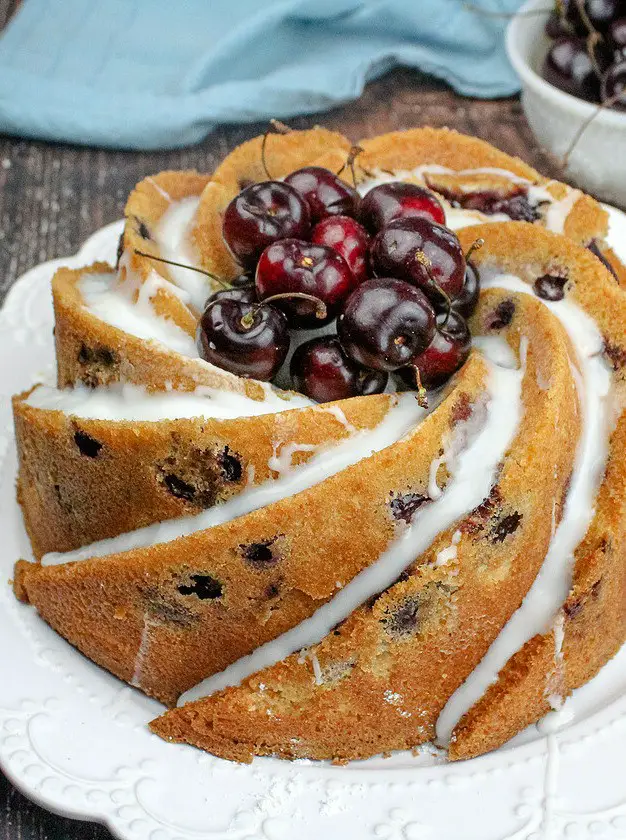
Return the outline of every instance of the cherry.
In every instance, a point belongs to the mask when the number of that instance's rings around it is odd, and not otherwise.
[[[550,14],[545,25],[545,31],[547,36],[552,39],[558,38],[564,35],[568,35],[572,33],[572,28],[565,17],[556,10],[553,10]]]
[[[399,371],[401,378],[408,384],[415,388],[416,382],[416,376],[415,367],[419,372],[419,380],[425,389],[432,389],[443,385],[465,362],[469,355],[471,347],[471,335],[466,322],[460,314],[452,311],[447,319],[443,314],[438,315],[436,321],[437,326],[432,340],[426,350],[412,360],[411,366]]]
[[[626,17],[620,17],[612,22],[609,28],[609,35],[610,41],[614,48],[622,57],[626,57]]]
[[[231,281],[231,286],[219,289],[210,295],[207,299],[205,304],[205,308],[214,301],[221,300],[234,300],[249,303],[256,302],[257,298],[253,278],[249,275],[243,274]]]
[[[360,199],[359,195],[356,190],[344,182],[334,173],[326,168],[315,166],[308,166],[295,171],[287,176],[283,182],[294,188],[308,204],[310,212],[311,220],[314,223],[328,216],[343,215],[356,215]]]
[[[417,355],[425,350],[434,336],[435,316],[433,308],[420,290],[401,280],[390,278],[374,278],[364,282],[351,294],[337,323],[338,332],[342,345],[349,356],[361,365],[383,371],[391,371],[406,365]]]
[[[363,368],[346,355],[337,336],[327,336],[309,340],[297,348],[291,359],[290,370],[295,388],[317,402],[326,402],[364,395],[382,393],[387,385],[388,376],[385,372]]]
[[[326,305],[327,314],[325,318],[319,318],[315,303],[299,299],[283,300],[276,304],[287,316],[291,327],[306,328],[320,326],[331,321],[338,313],[342,304],[357,284],[348,265],[338,253],[331,248],[291,238],[278,241],[264,250],[258,262],[255,283],[259,300],[278,294],[301,293],[314,296]]]
[[[603,33],[606,32],[611,22],[623,12],[623,0],[584,0],[584,10],[593,30]],[[572,24],[579,35],[584,36],[590,34],[588,26],[580,12],[578,0],[569,0],[566,7],[566,17]]]
[[[458,296],[462,288],[465,276],[466,263],[459,240],[451,230],[428,219],[416,217],[396,220],[381,230],[374,239],[370,251],[373,267],[378,275],[389,275],[403,279],[419,287],[435,304],[441,304],[442,299],[441,290],[449,299]]]
[[[220,299],[207,306],[199,322],[197,333],[197,345],[200,356],[208,362],[239,376],[264,380],[271,380],[286,358],[290,343],[287,320],[283,313],[269,304],[256,304],[234,299]]]
[[[452,301],[452,310],[465,318],[469,318],[476,308],[478,302],[480,290],[480,280],[478,271],[472,263],[467,262],[465,276],[462,288],[459,294]]]
[[[588,101],[597,101],[600,93],[600,82],[594,64],[589,56],[584,42],[574,36],[563,36],[552,44],[544,62],[543,75],[547,81],[565,92]],[[606,62],[602,60],[599,64],[603,68]]]
[[[371,233],[375,233],[394,220],[417,217],[425,217],[441,224],[445,224],[445,211],[436,196],[430,191],[416,184],[403,182],[391,182],[376,186],[367,192],[361,202],[360,221]]]
[[[242,190],[230,203],[226,209],[223,221],[223,238],[234,257],[244,268],[253,269],[262,251],[273,242],[288,237],[306,237],[310,229],[310,214],[308,205],[294,188],[282,182],[274,181],[266,181],[253,184]]]
[[[621,110],[626,110],[626,58],[610,66],[602,79],[601,96],[603,102],[610,101],[612,107]]]
[[[347,216],[333,216],[322,220],[314,228],[312,234],[312,242],[332,248],[343,258],[350,268],[357,283],[360,283],[367,279],[368,257],[370,238],[364,228],[355,220]]]

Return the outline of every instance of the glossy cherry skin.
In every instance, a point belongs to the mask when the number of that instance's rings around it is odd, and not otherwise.
[[[553,40],[562,36],[572,34],[572,25],[557,11],[555,10],[550,13],[545,25],[545,31],[547,36]]]
[[[479,273],[475,266],[469,261],[466,265],[466,271],[463,285],[461,290],[457,297],[452,300],[452,309],[464,318],[469,318],[475,310],[478,302],[480,291],[480,280]]]
[[[412,360],[411,367],[400,372],[401,378],[414,388],[416,384],[414,367],[418,367],[422,385],[428,390],[440,387],[465,363],[469,355],[471,347],[471,335],[466,322],[458,313],[452,311],[446,323],[444,314],[437,315],[437,326],[432,341],[425,351]]]
[[[365,368],[357,364],[345,353],[337,336],[327,336],[313,339],[299,346],[293,354],[290,365],[290,370],[294,388],[317,402],[325,402],[372,394],[382,393],[387,385],[388,374],[384,372]]]
[[[232,281],[230,287],[224,288],[220,288],[209,296],[205,304],[205,309],[212,301],[223,300],[234,300],[242,302],[251,303],[257,301],[256,291],[253,278],[248,275],[241,275]]]
[[[441,224],[445,224],[445,211],[436,196],[429,190],[416,184],[404,182],[390,182],[373,187],[362,199],[359,218],[364,227],[373,234],[380,230],[394,220],[417,217],[421,218],[425,217]]]
[[[262,254],[258,262],[255,281],[258,296],[260,300],[277,294],[300,293],[311,295],[325,303],[327,310],[327,318],[317,318],[315,303],[296,299],[276,301],[275,305],[287,315],[290,326],[294,328],[315,328],[330,322],[339,312],[342,305],[357,284],[350,268],[340,255],[331,248],[295,239],[284,239],[269,246]]]
[[[329,216],[344,215],[352,216],[356,214],[359,206],[360,198],[356,190],[344,182],[334,173],[326,168],[315,166],[308,166],[295,171],[286,177],[284,182],[294,188],[308,204],[312,223],[319,221]]]
[[[259,305],[225,298],[208,306],[201,317],[197,331],[197,345],[200,356],[208,362],[239,376],[267,381],[273,378],[286,358],[290,342],[287,320],[284,314],[269,304]],[[252,319],[249,326],[246,318]]]
[[[223,221],[223,238],[236,261],[249,270],[253,270],[262,251],[273,242],[288,237],[306,238],[310,230],[310,213],[308,205],[297,191],[285,183],[276,181],[268,181],[253,184],[241,191],[230,203],[226,209]]]
[[[543,68],[543,75],[546,80],[561,90],[579,98],[589,101],[598,101],[600,91],[600,81],[592,61],[587,53],[585,42],[573,36],[563,36],[555,41],[551,47],[546,57]]]
[[[611,107],[620,110],[626,110],[626,58],[609,67],[602,80],[601,97],[603,101],[611,100]]]
[[[398,277],[419,287],[434,302],[440,306],[442,296],[437,289],[441,289],[449,298],[457,297],[463,286],[466,265],[464,255],[458,238],[451,230],[426,218],[409,218],[395,221],[379,232],[374,239],[370,251],[373,268],[377,275]]]
[[[353,292],[337,322],[338,334],[344,349],[351,358],[363,366],[382,371],[392,371],[406,365],[429,345],[434,334],[435,324],[435,313],[428,300],[419,289],[404,281],[392,278],[374,278],[364,282]]]
[[[613,21],[609,29],[609,36],[611,44],[616,51],[623,57],[626,57],[626,17],[620,17]]]
[[[350,268],[357,283],[363,282],[368,277],[368,266],[370,237],[361,224],[351,217],[345,216],[333,216],[322,220],[314,228],[312,232],[312,242],[332,248],[343,258]]]
[[[601,33],[605,33],[614,19],[624,13],[624,7],[623,0],[585,0],[584,7],[586,13],[593,28]],[[579,35],[584,36],[589,34],[587,25],[581,16],[577,0],[569,0],[566,4],[566,18],[572,24]]]

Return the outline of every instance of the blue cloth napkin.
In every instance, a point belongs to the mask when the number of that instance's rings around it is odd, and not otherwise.
[[[503,38],[506,17],[478,14],[459,0],[26,0],[0,38],[0,132],[35,138],[128,149],[172,148],[198,142],[219,122],[241,123],[318,112],[360,96],[365,83],[397,65],[414,66],[445,80],[460,93],[484,98],[511,94],[519,88],[517,80],[505,56]],[[476,0],[486,10],[513,11],[520,0]]]

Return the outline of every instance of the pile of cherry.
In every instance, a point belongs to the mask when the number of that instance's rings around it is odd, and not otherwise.
[[[553,41],[544,63],[543,74],[546,80],[563,91],[590,102],[603,103],[608,107],[626,110],[626,0],[561,0],[546,22],[546,33]]]
[[[203,359],[240,376],[272,381],[294,347],[289,366],[291,387],[320,402],[384,392],[391,374],[397,374],[403,386],[420,392],[441,386],[467,359],[472,341],[466,320],[476,306],[479,290],[478,273],[466,259],[456,235],[444,225],[446,213],[435,195],[415,183],[393,182],[373,187],[363,198],[332,171],[319,167],[307,167],[291,173],[284,181],[270,180],[245,187],[230,203],[223,217],[223,238],[244,273],[228,288],[221,289],[208,298],[198,329],[198,348]]]

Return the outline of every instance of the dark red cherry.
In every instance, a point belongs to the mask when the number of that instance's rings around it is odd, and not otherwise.
[[[621,110],[626,110],[626,58],[610,66],[602,78],[601,97],[603,102],[610,101],[612,107]]]
[[[394,276],[412,283],[422,289],[432,302],[439,304],[442,299],[439,288],[450,298],[458,296],[463,285],[466,265],[464,255],[458,238],[451,230],[426,218],[409,218],[395,221],[380,231],[374,239],[370,251],[373,268],[379,276]]]
[[[592,28],[603,34],[607,31],[612,21],[624,12],[624,0],[584,0],[584,10]],[[589,29],[580,11],[578,0],[568,0],[566,7],[566,17],[572,24],[579,35],[584,36],[589,34]]]
[[[368,191],[362,200],[360,211],[360,220],[367,230],[374,234],[394,220],[417,217],[421,218],[425,217],[441,224],[445,224],[445,211],[436,196],[429,190],[416,184],[404,182],[389,182],[375,187]]]
[[[353,292],[337,322],[338,333],[342,344],[349,356],[361,365],[383,371],[392,371],[404,366],[428,346],[434,334],[435,316],[433,308],[420,290],[401,280],[390,278],[374,278],[364,282]]]
[[[425,351],[412,360],[411,367],[400,371],[401,378],[412,387],[416,387],[416,377],[414,367],[418,368],[422,385],[427,389],[432,389],[443,385],[465,362],[469,355],[471,347],[471,335],[466,322],[462,316],[452,310],[447,321],[445,314],[437,315],[437,326],[432,341]]]
[[[239,376],[264,380],[272,379],[286,358],[290,343],[287,320],[284,314],[269,304],[257,304],[231,299],[222,299],[208,306],[201,317],[197,331],[197,345],[200,356],[208,362]]]
[[[593,63],[587,52],[586,43],[581,39],[571,36],[563,36],[553,43],[545,59],[543,70],[543,75],[545,79],[556,87],[576,97],[589,101],[598,101],[600,92],[600,81]],[[604,60],[598,64],[605,65]]]
[[[283,182],[267,181],[253,184],[241,191],[230,203],[226,209],[223,221],[223,238],[234,257],[244,268],[253,269],[262,251],[273,242],[288,237],[306,238],[310,229],[310,214],[308,205],[296,190]]]
[[[308,166],[295,171],[286,177],[284,182],[294,188],[309,205],[312,224],[328,216],[345,215],[355,215],[358,209],[360,198],[356,190],[344,182],[334,173],[326,168],[315,166]]]
[[[552,39],[558,38],[564,35],[572,34],[573,28],[565,16],[560,14],[557,10],[553,10],[550,14],[545,25],[545,31],[547,36]]]
[[[312,234],[312,242],[332,248],[343,258],[350,268],[357,283],[360,283],[367,279],[368,257],[370,238],[364,228],[353,218],[346,216],[333,216],[322,220],[314,228]]]
[[[205,309],[212,301],[223,300],[234,300],[242,302],[251,303],[257,301],[256,291],[253,278],[248,275],[241,275],[232,281],[230,287],[219,289],[209,296],[205,304]]]
[[[313,302],[294,299],[276,302],[276,306],[286,313],[290,326],[297,328],[317,327],[329,322],[337,315],[342,305],[356,285],[356,281],[348,265],[336,251],[326,246],[313,244],[296,239],[284,239],[269,246],[262,254],[258,262],[255,281],[258,296],[260,300],[277,294],[302,293],[314,296],[326,305],[327,316],[324,320],[316,317],[316,308]]]
[[[622,56],[626,57],[626,17],[620,17],[612,22],[609,28],[609,36],[610,42],[614,49]]]
[[[452,309],[464,318],[469,318],[475,310],[478,302],[480,290],[480,279],[478,270],[471,262],[467,262],[465,276],[462,288],[458,296],[452,300]]]
[[[337,336],[328,336],[313,339],[299,346],[292,356],[290,368],[294,388],[317,402],[326,402],[364,395],[382,393],[387,385],[388,374],[381,371],[368,369],[359,365],[346,355]]]

